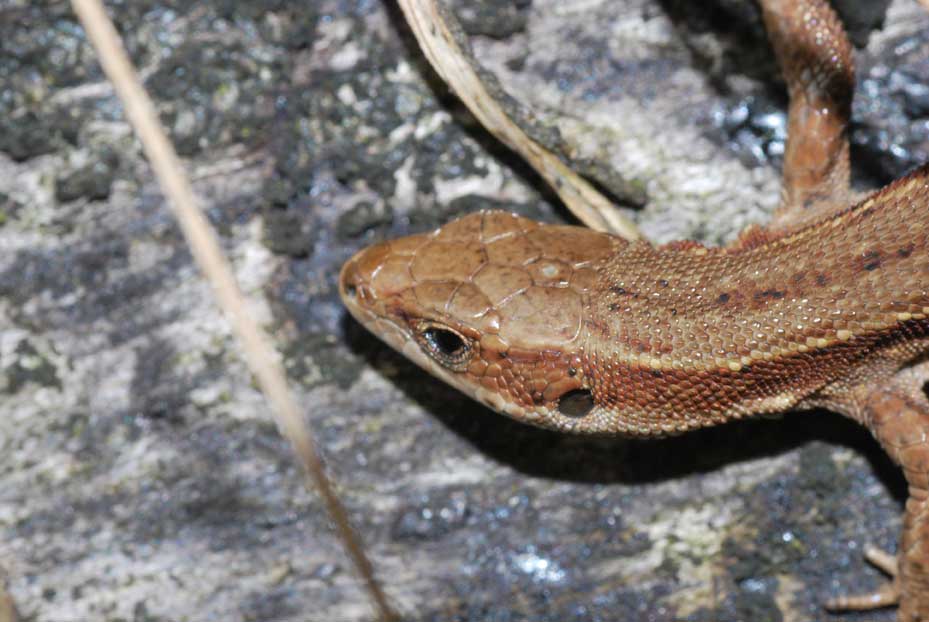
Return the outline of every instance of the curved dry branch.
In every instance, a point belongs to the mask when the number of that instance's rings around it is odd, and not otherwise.
[[[488,85],[481,77],[467,50],[468,46],[455,17],[435,0],[397,0],[399,5],[425,56],[435,71],[453,90],[484,127],[499,140],[523,157],[547,182],[576,217],[592,229],[614,233],[629,240],[638,239],[640,235],[635,224],[620,214],[612,203],[589,183],[574,172],[554,154],[529,136],[514,120],[512,115],[495,95],[496,89]]]

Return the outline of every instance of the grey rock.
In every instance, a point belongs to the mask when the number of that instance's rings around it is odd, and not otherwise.
[[[864,544],[895,548],[903,481],[864,430],[837,416],[814,412],[736,424],[657,442],[569,438],[519,425],[489,412],[428,377],[347,318],[335,291],[339,266],[352,252],[375,240],[430,229],[459,213],[492,205],[552,222],[571,219],[522,162],[492,141],[427,69],[393,6],[364,0],[161,3],[144,0],[109,6],[153,95],[247,295],[274,338],[333,476],[387,590],[410,620],[647,620],[826,619],[820,605],[828,596],[872,587],[882,578],[860,559]],[[17,206],[0,226],[0,575],[24,619],[363,621],[372,613],[322,509],[274,426],[112,95],[66,3],[0,8],[0,192]],[[692,236],[716,244],[767,218],[776,203],[785,96],[753,2],[535,1],[503,39],[474,35],[476,56],[570,158],[615,195],[648,235],[659,241]],[[926,16],[915,3],[897,0],[864,27],[853,135],[856,187],[875,187],[925,159]],[[105,148],[120,155],[109,183],[54,195],[75,154]],[[345,215],[364,203],[391,208],[349,224]],[[280,238],[267,245],[268,215],[276,211]]]

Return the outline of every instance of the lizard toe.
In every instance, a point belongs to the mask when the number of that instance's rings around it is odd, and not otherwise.
[[[900,595],[899,585],[895,582],[888,582],[876,591],[870,593],[840,596],[829,600],[825,603],[825,609],[832,611],[861,611],[894,606],[899,603]]]
[[[839,596],[826,602],[825,609],[833,611],[844,611],[867,610],[893,606],[899,604],[900,596],[900,586],[897,580],[898,566],[896,557],[878,548],[869,546],[865,549],[864,556],[867,561],[895,579],[885,584],[874,592],[861,594]]]
[[[878,548],[873,546],[869,546],[865,548],[864,555],[867,561],[891,577],[896,578],[898,574],[898,566],[897,557]]]

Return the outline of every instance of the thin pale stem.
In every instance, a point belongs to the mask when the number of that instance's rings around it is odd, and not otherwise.
[[[245,358],[261,389],[268,399],[279,428],[291,444],[320,495],[336,527],[338,535],[356,570],[363,580],[373,606],[384,621],[398,620],[374,574],[372,565],[355,530],[351,527],[347,513],[326,473],[320,454],[289,388],[274,349],[246,309],[245,300],[237,285],[231,268],[222,253],[214,231],[203,214],[177,155],[157,117],[152,103],[133,68],[116,31],[99,0],[72,0],[73,7],[85,29],[103,68],[124,106],[127,118],[141,141],[145,153],[186,237],[195,260],[211,284],[219,305],[230,322],[245,354]]]

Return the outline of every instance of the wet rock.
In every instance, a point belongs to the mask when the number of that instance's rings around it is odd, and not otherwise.
[[[458,0],[452,4],[465,32],[471,35],[480,35],[492,37],[498,39],[504,39],[521,32],[525,29],[527,21],[527,12],[531,5],[531,0],[466,0]]]
[[[779,607],[775,597],[777,593],[777,581],[772,579],[767,581],[747,580],[740,584],[740,592],[734,599],[734,615],[733,619],[763,622],[782,622],[785,618]]]
[[[313,234],[310,230],[305,214],[281,209],[274,209],[266,212],[264,220],[264,244],[271,252],[298,258],[303,258],[312,254],[314,246]]]
[[[283,352],[285,368],[289,376],[304,386],[309,387],[331,384],[347,391],[358,378],[362,368],[362,362],[350,356],[340,346],[333,334],[303,334],[300,339],[288,345]]]
[[[718,108],[712,114],[713,123],[718,131],[706,133],[708,137],[715,140],[737,155],[746,166],[754,167],[781,163],[787,139],[787,117],[785,109],[767,98],[752,96]]]
[[[81,199],[93,201],[103,200],[109,197],[112,185],[117,173],[119,162],[118,154],[110,148],[88,156],[88,161],[75,169],[64,173],[55,180],[55,198],[61,202],[65,202]]]
[[[5,121],[0,121],[0,150],[16,161],[23,161],[52,152],[56,148],[55,137],[34,113],[27,112]]]
[[[866,44],[871,33],[883,25],[888,7],[892,4],[890,0],[878,0],[864,3],[851,0],[835,0],[832,4],[843,23],[850,39],[855,47],[862,47]]]
[[[12,355],[12,361],[2,370],[5,380],[0,388],[6,393],[16,393],[30,383],[38,386],[61,389],[62,383],[55,364],[46,356],[41,353],[32,343],[24,339],[15,348]]]
[[[340,216],[336,225],[336,231],[339,238],[345,240],[357,237],[370,230],[391,225],[393,221],[393,210],[386,202],[373,203],[368,201],[362,201]]]
[[[1,227],[16,219],[17,215],[21,210],[23,205],[5,193],[0,192],[0,227]]]
[[[0,76],[19,87],[25,87],[29,78],[41,80],[50,89],[68,87],[101,75],[93,51],[87,43],[74,15],[67,5],[46,4],[24,4],[2,7],[0,15],[0,48],[5,58],[9,59],[0,70]]]
[[[454,530],[464,527],[468,514],[468,504],[466,495],[459,492],[448,494],[437,494],[423,497],[402,510],[398,515],[391,530],[392,539],[403,541],[415,540],[437,540]]]
[[[925,121],[927,114],[927,92],[920,78],[929,67],[924,51],[929,48],[929,35],[921,32],[903,41],[898,39],[894,48],[895,52],[884,59],[875,59],[867,63],[859,70],[861,86],[856,95],[853,113],[856,122],[851,137],[859,155],[858,165],[865,167],[883,184],[929,159],[929,127]]]
[[[652,443],[564,437],[498,417],[427,375],[348,318],[338,298],[336,276],[342,261],[371,241],[430,229],[476,209],[503,209],[551,222],[571,221],[551,193],[512,153],[496,144],[428,69],[393,7],[372,0],[137,2],[108,4],[182,154],[187,170],[257,315],[276,342],[296,396],[389,594],[409,606],[410,620],[461,621],[671,620],[822,619],[821,602],[840,588],[859,592],[883,579],[860,563],[863,542],[893,550],[898,535],[902,481],[867,433],[841,417],[809,412],[774,423],[744,422]],[[22,611],[37,619],[308,619],[360,622],[371,614],[322,508],[273,424],[156,185],[122,114],[65,2],[0,6],[0,192],[16,200],[0,230],[0,451],[5,495],[0,514],[5,580]],[[487,3],[502,10],[499,19],[482,16],[471,43],[505,89],[534,113],[543,135],[611,191],[630,179],[647,199],[634,216],[656,240],[694,236],[722,242],[776,206],[785,96],[753,2],[583,2],[535,0],[532,10]],[[897,0],[858,55],[861,85],[854,124],[856,183],[870,185],[919,161],[925,122],[925,18],[911,0]],[[120,181],[101,201],[93,184],[64,193],[79,199],[62,207],[53,182],[82,167],[105,144],[117,150]],[[592,134],[598,148],[571,153]]]

